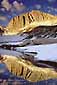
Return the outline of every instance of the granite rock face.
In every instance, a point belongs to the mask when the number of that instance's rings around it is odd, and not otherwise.
[[[17,16],[13,18],[12,18],[8,25],[6,26],[6,30],[4,32],[5,35],[10,35],[19,34],[24,32],[28,32],[39,26],[53,26],[57,25],[57,16],[56,16],[46,13],[34,10],[30,11],[32,12],[28,12],[24,14],[19,15],[21,16]]]

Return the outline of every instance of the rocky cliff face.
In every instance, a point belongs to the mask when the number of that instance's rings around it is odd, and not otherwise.
[[[4,32],[4,29],[1,25],[0,27],[0,34],[1,36]]]
[[[52,26],[57,25],[57,16],[53,16],[53,15],[42,12],[34,10],[33,10],[30,12],[26,13],[19,16],[17,16],[12,19],[11,20],[7,26],[6,29],[8,30],[4,32],[6,33],[3,34],[8,35],[19,34],[24,32],[28,32],[32,30],[36,27],[41,26]]]

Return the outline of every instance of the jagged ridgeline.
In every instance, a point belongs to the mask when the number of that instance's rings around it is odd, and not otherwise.
[[[5,36],[6,35],[10,35],[19,34],[24,32],[28,32],[31,31],[37,27],[42,26],[46,26],[44,27],[49,26],[56,26],[57,24],[57,16],[56,16],[46,13],[34,10],[30,11],[32,12],[28,12],[24,14],[19,15],[21,16],[17,16],[13,18],[12,18],[8,25],[7,25],[5,30],[4,31]]]

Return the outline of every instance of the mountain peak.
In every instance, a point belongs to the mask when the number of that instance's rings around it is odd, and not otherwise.
[[[19,16],[17,16],[11,19],[11,20],[7,26],[6,28],[7,30],[7,34],[11,35],[20,33],[30,31],[34,29],[35,27],[42,26],[52,26],[57,25],[57,16],[56,16],[46,13],[40,11],[34,10],[30,11],[32,12],[28,12],[24,14],[22,14]]]

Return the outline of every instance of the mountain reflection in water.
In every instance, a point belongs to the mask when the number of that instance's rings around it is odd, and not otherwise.
[[[38,54],[37,56],[35,56],[35,58],[40,60],[42,59],[42,60],[44,59],[47,60],[47,59],[51,61],[56,61],[57,62],[56,60],[57,58],[56,56],[55,57],[52,57],[52,56],[56,55],[57,52],[57,44],[51,44],[51,45],[39,45],[39,46],[36,45],[31,47],[31,46],[26,46],[26,47],[17,47],[15,48],[16,51],[12,51],[12,50],[6,50],[6,49],[2,49],[2,48],[0,48],[0,54],[5,55],[7,54],[7,55],[19,56],[19,55],[22,55],[22,53],[19,52],[19,51],[31,52],[32,51],[32,52],[37,52]],[[18,78],[12,74],[11,74],[3,63],[2,64],[0,64],[0,69],[2,69],[0,70],[0,79],[5,79],[8,80],[8,79],[12,79],[13,81],[12,82],[15,80],[17,81],[22,82],[27,84],[28,83],[29,84],[29,82],[21,78]],[[42,83],[45,85],[47,83],[49,85],[49,84],[52,84],[53,85],[52,83],[54,82],[55,85],[56,85],[57,81],[56,79],[50,79],[50,80],[41,81],[41,82],[40,81],[36,83],[33,83],[37,85],[39,84],[41,85]],[[54,54],[50,54],[50,53],[48,53],[50,51],[51,52],[51,48],[53,51]],[[46,56],[47,56],[46,52],[48,53],[48,55],[50,57],[50,59],[48,58]],[[42,54],[41,56],[40,54]],[[43,51],[43,54],[42,51]],[[44,55],[45,55],[45,58]],[[50,48],[48,49],[48,48]],[[47,51],[45,52],[45,51]],[[39,53],[41,53],[39,54]],[[52,59],[52,58],[54,58]],[[21,50],[20,49],[21,49]],[[33,49],[34,49],[34,50]],[[42,49],[42,50],[41,49]],[[44,49],[44,50],[43,49]],[[43,56],[43,57],[42,56]],[[52,57],[52,58],[51,58]],[[24,85],[25,85],[25,84]]]

